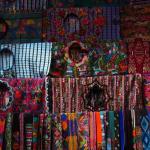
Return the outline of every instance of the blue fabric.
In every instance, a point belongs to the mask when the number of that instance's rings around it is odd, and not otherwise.
[[[148,115],[144,116],[142,116],[141,119],[141,123],[142,133],[142,137],[143,149],[146,150],[150,150],[150,119]]]
[[[122,110],[120,110],[119,115],[119,122],[120,136],[120,146],[121,150],[124,150],[125,139],[124,130],[124,115]]]

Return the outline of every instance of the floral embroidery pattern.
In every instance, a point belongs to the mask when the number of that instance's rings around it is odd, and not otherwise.
[[[106,22],[106,18],[102,15],[102,9],[100,8],[95,8],[91,9],[85,8],[60,8],[56,9],[54,8],[50,8],[48,12],[48,25],[47,23],[48,28],[48,32],[46,33],[49,41],[56,42],[56,41],[65,42],[76,40],[79,40],[92,43],[96,42],[98,36],[100,36],[102,29]],[[49,20],[53,20],[54,21],[49,21]]]
[[[12,17],[10,14],[9,18],[5,19],[5,23],[7,26],[4,28],[2,29],[6,32],[7,31],[7,34],[5,34],[6,36],[2,39],[3,41],[12,39],[19,40],[21,35],[21,40],[28,41],[33,41],[41,39],[42,27],[42,21],[41,14],[33,17],[34,16],[30,15],[22,16],[24,15],[19,13],[15,15],[13,13]],[[14,18],[15,16],[15,19],[11,19]],[[7,27],[8,28],[8,32],[7,29]],[[20,16],[19,18],[17,17]]]
[[[90,47],[90,45],[85,45],[80,42],[76,41],[73,41],[65,45],[61,43],[53,43],[52,52],[52,60],[50,74],[51,76],[55,77],[72,76],[70,77],[85,76],[97,75],[114,74],[126,74],[128,71],[128,66],[126,53],[126,49],[124,44],[120,42],[100,42],[101,46],[100,47],[96,49],[97,48]]]
[[[45,112],[47,108],[46,109],[45,94],[45,80],[43,79],[2,79],[2,81],[9,83],[9,84],[13,90],[14,94],[14,101],[10,108],[6,111],[20,112],[37,112],[35,111],[43,112],[43,111]]]

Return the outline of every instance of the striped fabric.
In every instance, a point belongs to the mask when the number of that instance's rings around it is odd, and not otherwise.
[[[7,71],[8,73],[10,69],[11,74],[13,71],[13,75],[12,76],[19,78],[39,77],[46,76],[48,72],[50,67],[51,57],[51,43],[44,42],[42,43],[24,43],[4,44],[0,44],[0,75],[4,76],[3,77],[7,76]],[[9,49],[9,53],[8,51],[6,52],[7,49]]]
[[[0,0],[0,12],[7,11],[5,12],[11,11],[9,12],[16,11],[27,11],[29,12],[40,11],[47,8],[47,0],[17,0],[11,1],[13,0],[9,1],[11,0]]]

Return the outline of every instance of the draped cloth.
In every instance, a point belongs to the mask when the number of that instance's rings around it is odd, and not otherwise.
[[[5,149],[10,150],[11,150],[12,144],[12,126],[13,116],[10,112],[9,114],[8,112],[6,120],[5,133]]]
[[[103,103],[103,110],[119,110],[122,108],[123,110],[128,108],[129,110],[136,107],[139,108],[143,107],[142,94],[142,78],[140,74],[135,74],[137,75],[131,75],[109,76],[90,77],[80,78],[53,78],[51,79],[52,83],[52,105],[53,113],[55,112],[59,113],[64,112],[82,112],[87,110],[87,106],[92,103],[92,99],[95,103],[98,100],[92,96],[91,91],[93,89],[98,85],[103,92],[101,93],[104,98]],[[97,109],[97,103],[94,104],[94,110],[102,110],[101,109],[101,103],[99,108]],[[102,95],[96,95],[100,92],[94,93],[97,97]]]
[[[39,116],[35,114],[33,116],[33,129],[32,142],[32,148],[33,150],[37,150],[38,144],[38,136],[39,122]]]
[[[20,150],[20,124],[19,117],[19,113],[15,113],[17,114],[13,114],[12,130],[12,149],[19,150]]]
[[[0,133],[0,149],[17,150],[25,149],[28,150],[44,150],[42,149],[51,150],[55,149],[62,150],[107,150],[105,149],[112,150],[120,149],[122,150],[131,149],[138,150],[149,149],[150,140],[149,129],[150,129],[149,125],[150,119],[149,121],[148,115],[144,114],[142,111],[137,109],[138,110],[114,111],[88,112],[68,113],[48,114],[50,113],[34,114],[29,113],[5,114],[1,114],[0,117],[1,132]]]
[[[3,148],[3,144],[4,140],[3,141],[5,129],[6,120],[5,117],[7,116],[4,115],[2,116],[0,116],[0,150],[4,149]]]
[[[79,150],[88,150],[89,144],[89,124],[88,113],[84,112],[82,113],[77,113],[77,117],[78,131],[78,135],[79,147],[78,145]]]
[[[142,115],[140,121],[141,122],[142,136],[143,149],[145,150],[149,150],[150,148],[150,117],[147,115]]]
[[[21,78],[19,79],[1,79],[1,80],[6,82],[12,89],[13,93],[13,102],[12,102],[10,107],[6,109],[5,113],[6,112],[29,112],[42,112],[46,110],[47,110],[46,101],[46,93],[45,84],[45,80],[43,77],[42,79],[38,78],[34,78],[26,79]],[[0,112],[2,112],[1,108],[0,110]],[[1,104],[0,106],[1,107]]]
[[[45,114],[44,122],[44,126],[43,130],[44,134],[43,139],[44,137],[43,148],[46,150],[50,150],[51,148],[51,115],[49,114]]]
[[[63,141],[62,132],[61,119],[61,115],[59,114],[52,114],[52,134],[53,132],[52,137],[52,149],[57,149],[62,150],[63,148]]]
[[[144,92],[145,104],[148,112],[150,115],[150,74],[145,74],[144,76],[143,74],[144,80]]]
[[[33,116],[30,114],[25,114],[24,117],[24,128],[25,132],[24,136],[25,140],[25,149],[30,150],[32,150],[32,142],[33,128]]]

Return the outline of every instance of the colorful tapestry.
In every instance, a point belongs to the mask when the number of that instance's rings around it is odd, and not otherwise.
[[[98,48],[94,48],[87,44],[87,45],[77,41],[73,41],[65,45],[61,43],[53,43],[52,48],[52,56],[50,72],[50,76],[55,77],[62,77],[67,76],[71,77],[86,76],[90,76],[112,74],[124,74],[128,73],[128,66],[126,52],[126,46],[122,41],[116,42],[101,42],[98,44],[102,45]]]
[[[149,150],[150,148],[150,117],[147,115],[143,115],[145,116],[141,116],[141,123],[142,133],[142,137],[143,149],[145,150]]]
[[[45,98],[46,98],[45,85],[45,79],[35,78],[33,79],[1,79],[2,82],[0,82],[2,87],[0,91],[1,92],[0,99],[0,111],[3,112],[13,112],[11,111],[16,112],[44,112],[47,110]]]
[[[78,148],[79,150],[83,150],[85,149],[87,150],[89,146],[89,124],[88,113],[85,112],[81,113],[78,112],[77,115],[77,120],[78,126],[77,124],[78,128],[78,138],[80,142],[79,143]]]
[[[134,150],[143,150],[142,141],[142,131],[140,121],[140,117],[142,116],[143,112],[144,109],[139,110],[141,109],[134,109],[136,110],[131,110],[132,127],[133,128],[132,132],[133,140],[133,146]]]
[[[142,39],[136,39],[132,42],[128,42],[128,70],[129,73],[142,73],[140,74],[146,73],[150,73],[150,42],[142,41]]]
[[[12,144],[12,127],[13,115],[10,113],[7,114],[5,129],[5,136],[4,141],[5,139],[5,144],[4,145],[5,149],[10,150],[11,150]]]
[[[80,112],[86,110],[92,111],[109,110],[118,110],[122,109],[143,108],[144,105],[142,99],[142,78],[140,74],[139,74],[134,75],[111,76],[109,76],[89,77],[83,78],[52,78],[52,104],[53,112]]]
[[[51,114],[45,114],[44,122],[43,133],[44,134],[43,137],[43,149],[48,150],[52,149],[51,148],[51,133],[52,135],[51,130],[51,126],[52,128],[51,123]]]
[[[45,29],[45,33],[43,35],[43,39],[45,39],[52,42],[62,42],[64,43],[69,42],[74,40],[78,40],[83,42],[92,44],[94,46],[99,45],[100,40],[119,40],[120,38],[120,23],[119,25],[120,17],[120,8],[118,7],[106,7],[86,8],[76,8],[70,7],[72,8],[50,8],[47,12],[47,19],[44,19],[44,27],[48,27]]]
[[[62,132],[61,117],[61,115],[59,114],[52,114],[52,134],[53,132],[52,137],[53,141],[52,142],[52,149],[59,149],[59,150],[63,149],[63,145]]]
[[[25,147],[25,149],[30,150],[32,150],[32,142],[33,128],[33,118],[32,114],[25,114],[24,117],[24,131],[25,131],[24,135],[24,139],[25,143],[24,141]]]
[[[78,149],[77,138],[77,124],[76,115],[75,113],[72,113],[68,114],[62,114],[61,117],[62,130],[63,144],[63,149],[76,150]]]
[[[128,148],[136,150],[149,150],[149,128],[149,120],[148,116],[144,115],[141,111],[137,109],[138,110],[115,111],[80,112],[74,113],[59,113],[55,114],[45,113],[39,113],[35,114],[31,113],[24,113],[0,114],[0,149],[17,150],[24,150],[22,149],[31,150],[31,149],[35,150],[35,148],[39,150],[49,150],[53,149],[64,150],[104,150],[102,149],[113,150],[118,149],[122,146],[121,150],[128,149]],[[119,138],[124,135],[127,140],[121,141],[125,144],[120,145]],[[119,120],[122,118],[124,120]],[[122,122],[120,125],[120,121]],[[141,144],[143,141],[143,145]],[[124,145],[126,146],[124,149]],[[123,128],[120,130],[118,129]],[[142,127],[142,133],[141,129]]]
[[[33,150],[37,150],[38,146],[38,136],[39,122],[39,116],[35,114],[33,116],[33,129],[32,142],[32,148]]]
[[[130,40],[134,40],[136,38],[141,38],[146,41],[150,41],[150,30],[149,26],[150,22],[150,5],[132,5],[134,6],[129,6],[123,7],[122,11],[121,24],[121,33],[123,38],[130,41]]]
[[[23,14],[17,13],[19,14],[12,15],[5,13],[7,14],[3,15],[5,21],[8,27],[7,33],[6,33],[4,38],[0,41],[2,42],[9,41],[19,41],[23,42],[40,41],[42,38],[42,14],[33,14],[35,13],[28,15],[30,14]]]
[[[146,104],[145,104],[148,112],[150,115],[150,73],[149,75],[145,75],[143,76],[144,78],[144,96]]]

